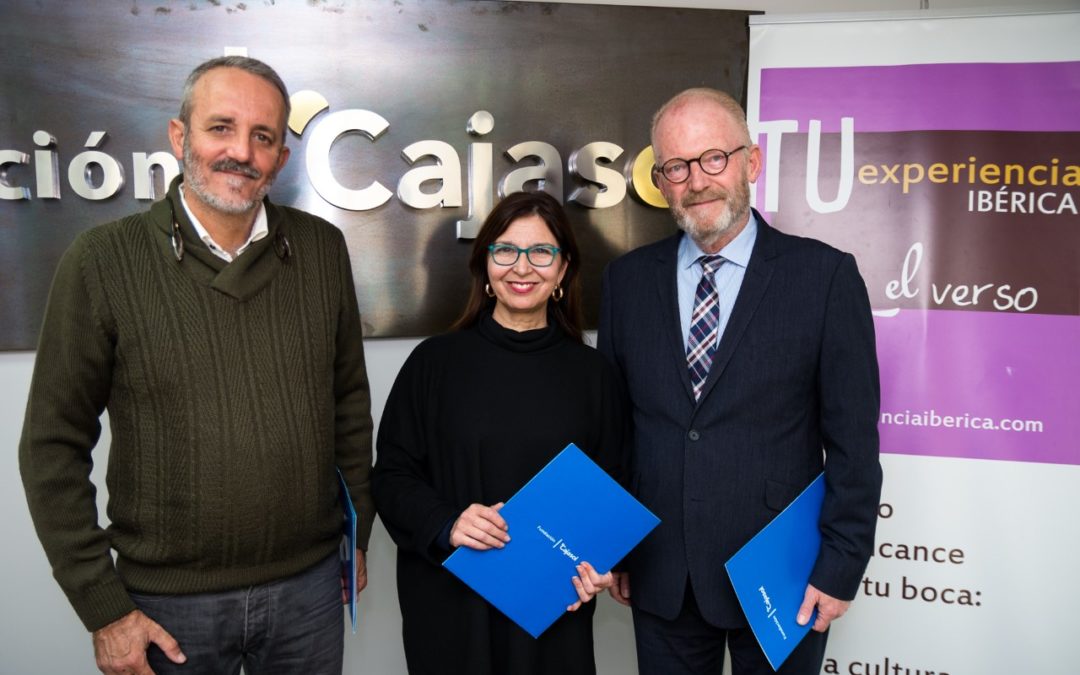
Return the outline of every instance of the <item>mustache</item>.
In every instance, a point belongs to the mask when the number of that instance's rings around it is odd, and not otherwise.
[[[680,205],[684,207],[698,203],[720,199],[728,200],[730,196],[729,191],[719,187],[714,186],[698,192],[687,192],[680,201]]]
[[[232,159],[223,159],[211,164],[210,168],[215,171],[226,171],[239,173],[251,179],[258,179],[262,177],[263,173],[247,163],[242,163]]]

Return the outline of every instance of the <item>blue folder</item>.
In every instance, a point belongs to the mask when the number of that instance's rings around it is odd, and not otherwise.
[[[356,543],[357,515],[344,477],[338,469],[339,487],[339,498],[342,504],[344,516],[343,521],[343,535],[339,550],[339,557],[343,572],[343,577],[346,581],[345,589],[350,615],[353,635],[357,632],[357,588],[358,580],[356,554],[357,548]]]
[[[824,474],[820,475],[787,507],[730,559],[725,566],[739,601],[756,638],[773,669],[777,670],[811,628],[816,612],[804,627],[796,623],[797,612],[803,601],[807,585],[820,548],[819,518],[825,491]]]
[[[504,548],[481,551],[460,547],[443,562],[444,566],[534,637],[538,637],[578,599],[571,581],[579,561],[588,561],[601,574],[606,573],[658,524],[659,520],[573,444],[570,444],[502,506],[500,513],[507,523],[511,540]]]

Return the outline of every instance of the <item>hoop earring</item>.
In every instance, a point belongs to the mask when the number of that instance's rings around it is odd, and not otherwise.
[[[562,287],[557,283],[551,295],[552,299],[556,302],[559,302],[564,296],[564,291]]]
[[[490,297],[495,297],[495,293],[493,292],[489,283],[486,283],[484,287],[484,291],[487,296]]]

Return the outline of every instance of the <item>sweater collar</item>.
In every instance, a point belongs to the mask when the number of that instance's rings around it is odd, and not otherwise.
[[[232,261],[241,254],[254,242],[266,237],[268,233],[267,217],[265,204],[260,202],[250,231],[245,241],[239,248],[236,255],[231,254],[219,246],[212,236],[192,210],[188,202],[183,183],[181,183],[178,190],[179,200],[189,221],[192,225],[200,240],[218,257],[228,262]]]
[[[491,313],[486,313],[477,324],[477,329],[484,338],[497,345],[510,351],[521,353],[529,353],[545,351],[561,344],[565,339],[565,335],[557,325],[549,319],[548,325],[542,328],[518,332],[504,327],[495,320]]]
[[[264,199],[267,218],[268,236],[254,242],[232,262],[226,262],[214,254],[198,236],[180,201],[179,190],[183,175],[178,175],[171,183],[166,198],[154,204],[149,213],[151,227],[160,252],[194,282],[207,286],[239,301],[244,301],[254,296],[273,280],[289,261],[292,252],[286,236],[289,228],[283,210]],[[178,260],[174,223],[179,229],[179,240],[182,244],[182,259]]]

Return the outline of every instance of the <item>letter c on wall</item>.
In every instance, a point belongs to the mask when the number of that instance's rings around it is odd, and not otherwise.
[[[306,165],[309,179],[314,189],[328,202],[340,208],[356,211],[363,211],[373,209],[386,203],[394,194],[376,180],[368,186],[358,190],[344,187],[335,178],[330,166],[330,150],[339,137],[351,132],[361,132],[374,142],[388,128],[390,123],[378,114],[367,110],[351,109],[332,113],[317,124],[308,142],[306,157]]]

